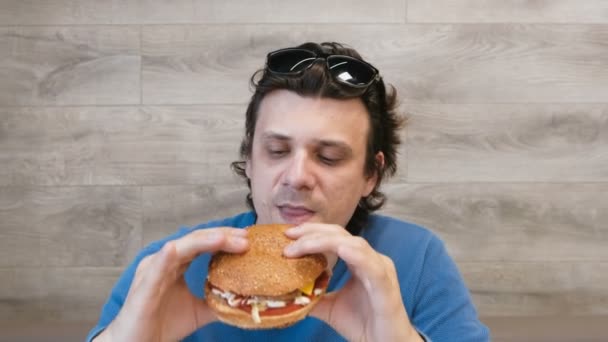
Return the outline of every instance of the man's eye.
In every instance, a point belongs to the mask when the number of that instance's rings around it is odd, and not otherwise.
[[[318,157],[321,162],[327,165],[333,165],[337,164],[340,160],[341,159],[335,158],[330,158],[326,156],[320,155]]]
[[[274,158],[279,157],[281,157],[287,154],[288,151],[284,150],[268,150],[268,154],[272,157]]]

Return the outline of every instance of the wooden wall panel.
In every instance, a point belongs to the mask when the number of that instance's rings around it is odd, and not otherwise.
[[[133,187],[120,188],[116,187],[50,187],[46,188],[0,187],[0,267],[79,266],[126,266],[141,248],[141,192],[139,188]]]
[[[604,316],[608,315],[608,289],[605,285],[608,280],[608,262],[592,263],[564,262],[530,263],[531,262],[511,263],[481,262],[479,263],[459,263],[461,270],[480,312],[487,316],[501,317],[534,316],[566,316],[593,315]]]
[[[122,268],[102,267],[67,268],[46,268],[16,268],[12,269],[0,268],[0,296],[0,321],[46,321],[65,322],[70,321],[91,322],[97,319],[103,305],[109,296],[110,290],[122,272]],[[45,340],[50,340],[53,336],[46,336]]]
[[[378,0],[373,2],[362,0],[340,0],[329,2],[321,0],[302,1],[286,3],[280,0],[250,1],[198,0],[175,0],[169,1],[147,0],[130,1],[112,0],[106,1],[84,0],[61,0],[47,1],[25,0],[0,0],[0,23],[4,25],[66,25],[117,24],[209,23],[369,23],[404,23],[406,13],[406,2],[402,0]]]
[[[230,161],[236,160],[244,123],[245,108],[241,106],[147,107],[119,107],[50,107],[0,108],[4,128],[0,130],[0,160],[5,166],[0,171],[0,185],[127,185],[183,183],[196,184],[234,182],[229,166]]]
[[[271,50],[310,41],[339,41],[352,45],[397,88],[402,108],[411,119],[400,150],[399,173],[385,188],[390,200],[382,212],[419,223],[439,234],[458,263],[483,317],[497,317],[504,320],[548,316],[556,323],[551,335],[532,335],[512,322],[513,334],[497,335],[496,341],[546,340],[604,340],[596,330],[571,330],[572,317],[608,317],[606,295],[608,172],[608,5],[602,0],[504,1],[403,0],[310,2],[191,0],[161,1],[0,0],[0,280],[0,328],[18,320],[38,329],[41,321],[75,322],[94,321],[116,278],[142,245],[189,226],[244,211],[245,186],[229,171],[243,133],[244,111],[251,94],[248,79]]]
[[[502,22],[541,23],[551,22],[556,23],[608,23],[608,2],[601,0],[540,0],[532,1],[510,0],[408,0],[408,22],[445,22],[472,23],[498,23]]]
[[[526,183],[455,183],[422,184],[393,184],[385,188],[389,199],[384,213],[404,218],[430,228],[444,240],[453,257],[460,261],[493,262],[497,263],[517,261],[521,262],[570,261],[602,262],[608,260],[608,213],[608,186],[603,183],[542,183],[538,184]]]
[[[140,102],[140,83],[139,28],[130,26],[100,26],[96,27],[0,27],[0,106],[27,105],[64,105],[87,104],[95,105],[116,104],[134,104]]]
[[[248,192],[243,182],[235,178],[235,184],[217,185],[161,186],[145,187],[142,194],[143,200],[143,239],[145,244],[164,238],[178,231],[180,227],[192,227],[219,218],[232,216],[244,211],[249,210],[245,203],[245,197]]]
[[[605,102],[608,91],[608,59],[603,57],[608,54],[608,25],[515,25],[511,24],[491,25],[486,24],[462,25],[411,25],[407,26],[383,25],[332,25],[317,27],[306,25],[224,25],[155,26],[144,27],[142,39],[143,63],[143,102],[149,104],[239,103],[247,101],[250,95],[247,82],[253,71],[263,66],[266,53],[281,47],[296,45],[306,41],[336,40],[355,46],[365,57],[378,66],[387,81],[394,84],[400,92],[402,102],[447,103],[476,103]]]
[[[605,104],[595,105],[560,105],[556,104],[528,105],[493,104],[489,105],[467,105],[445,104],[437,105],[412,104],[404,106],[410,117],[408,144],[408,182],[598,182],[608,180],[608,108]]]

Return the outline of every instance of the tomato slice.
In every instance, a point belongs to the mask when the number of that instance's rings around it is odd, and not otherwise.
[[[302,308],[304,306],[293,303],[290,303],[283,307],[275,308],[267,308],[263,311],[259,311],[259,316],[267,316],[280,315],[287,314]],[[237,308],[250,314],[252,309],[251,305],[241,305]]]

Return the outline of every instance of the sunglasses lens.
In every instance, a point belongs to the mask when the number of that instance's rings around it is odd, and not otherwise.
[[[331,73],[338,81],[354,86],[365,86],[371,83],[376,76],[376,72],[373,67],[357,59],[346,56],[331,56],[327,58],[328,67]]]
[[[302,49],[287,49],[285,50],[280,50],[270,54],[267,62],[268,67],[271,71],[279,73],[294,73],[305,69],[311,65],[316,59],[316,57],[314,53],[310,51]]]

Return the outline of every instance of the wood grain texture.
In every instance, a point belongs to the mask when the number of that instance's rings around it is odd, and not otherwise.
[[[59,268],[48,268],[30,268],[12,269],[0,268],[0,294],[0,321],[18,320],[31,322],[40,321],[97,321],[102,306],[106,301],[112,287],[122,272],[122,268],[105,267]]]
[[[408,182],[423,182],[595,182],[608,180],[608,105],[456,105],[452,104],[438,105],[413,104],[405,106],[410,118],[408,141]]]
[[[235,184],[217,185],[177,186],[144,186],[142,195],[143,203],[143,235],[144,245],[166,237],[178,231],[178,228],[186,226],[191,227],[216,219],[232,216],[244,211],[249,210],[244,202],[248,191],[244,182],[235,181]]]
[[[490,326],[504,318],[503,334],[493,336],[495,341],[604,341],[608,301],[608,57],[608,2],[600,0],[480,0],[278,1],[176,0],[172,1],[0,0],[0,319],[0,341],[69,340],[57,330],[46,329],[39,322],[94,322],[116,279],[144,244],[165,237],[179,229],[244,211],[245,184],[230,172],[229,163],[236,159],[243,130],[245,106],[251,95],[248,79],[263,64],[268,51],[309,41],[340,41],[355,47],[399,92],[402,110],[411,116],[407,132],[403,131],[398,176],[384,187],[390,201],[382,212],[421,224],[438,233],[457,262],[482,316]],[[28,322],[31,334],[6,335],[6,322]],[[531,316],[549,318],[537,326]]]
[[[17,105],[132,104],[140,102],[140,83],[139,28],[124,26],[102,27],[0,27],[0,105],[7,106]]]
[[[0,170],[0,185],[95,185],[182,184],[233,183],[234,179],[229,168],[229,163],[238,158],[238,149],[243,130],[245,108],[241,106],[191,106],[185,107],[83,107],[56,108],[48,107],[0,108],[0,143],[0,160],[4,166]]]
[[[515,316],[481,317],[482,321],[490,328],[493,342],[570,342],[574,341],[581,342],[602,342],[608,340],[608,331],[605,329],[608,324],[608,315],[598,315],[572,316],[560,314],[561,315],[541,316]]]
[[[82,266],[126,266],[141,248],[141,199],[140,189],[133,187],[122,188],[112,187],[27,188],[21,187],[0,187],[0,267]]]
[[[608,2],[601,0],[538,0],[532,1],[510,0],[407,0],[408,22],[428,22],[491,23],[509,22],[558,23],[608,23]]]
[[[86,337],[88,333],[96,323],[93,321],[66,321],[57,320],[53,321],[27,320],[0,320],[0,331],[2,331],[0,338],[0,342],[32,342],[36,341],[55,342],[82,342]]]
[[[574,341],[581,342],[602,342],[608,339],[608,333],[605,328],[608,323],[608,315],[580,316],[571,316],[562,315],[558,316],[523,316],[481,317],[482,322],[488,326],[492,334],[492,342],[570,342]],[[73,321],[21,321],[11,320],[9,321],[0,321],[0,330],[3,334],[0,338],[0,342],[30,342],[34,341],[65,342],[81,342],[95,322]]]
[[[608,315],[608,262],[557,262],[535,263],[526,262],[520,263],[482,263],[460,263],[460,269],[471,292],[479,311],[486,316],[547,316]]]
[[[444,103],[474,103],[605,102],[608,91],[608,52],[608,25],[571,25],[501,24],[437,25],[368,25],[364,26],[344,25],[305,26],[301,25],[254,25],[148,26],[143,28],[143,101],[148,104],[203,103],[244,103],[250,96],[247,81],[255,69],[262,67],[268,51],[309,41],[336,40],[355,46],[370,62],[376,65],[389,83],[395,84],[405,102]]]
[[[509,183],[501,184],[479,183],[467,183],[459,184],[446,183],[442,184],[393,184],[385,189],[389,200],[383,212],[420,224],[433,230],[444,240],[452,256],[460,262],[468,261],[491,262],[499,264],[506,262],[544,261],[584,261],[603,262],[608,261],[608,224],[608,185],[604,183],[574,184],[547,184]]]
[[[0,22],[4,25],[44,25],[67,24],[75,25],[108,24],[217,23],[378,23],[403,23],[405,19],[405,0],[378,0],[373,2],[360,0],[341,0],[329,2],[320,0],[289,2],[277,0],[252,1],[192,0],[181,0],[163,1],[149,0],[127,1],[116,0],[106,1],[84,0],[64,0],[46,1],[24,0],[0,0]]]

